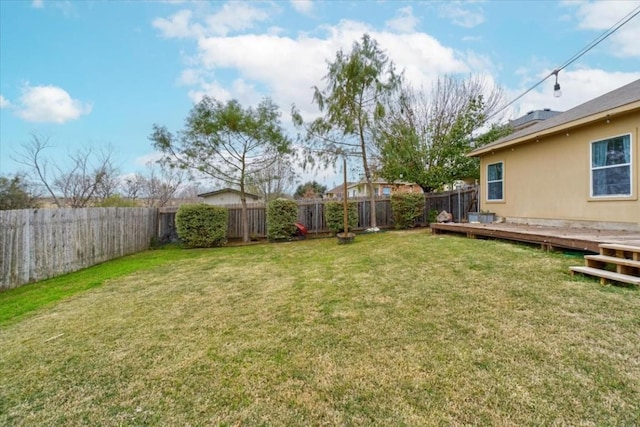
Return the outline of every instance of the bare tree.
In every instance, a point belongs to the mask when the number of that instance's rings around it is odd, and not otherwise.
[[[290,194],[296,179],[296,175],[290,160],[285,157],[281,157],[270,166],[257,172],[249,177],[247,184],[248,191],[260,196],[265,202],[269,202],[270,200]]]
[[[34,176],[42,184],[53,199],[54,203],[59,207],[68,207],[79,208],[87,206],[96,196],[99,188],[104,185],[105,189],[110,186],[105,183],[115,179],[117,169],[113,163],[113,151],[111,147],[97,152],[91,148],[83,148],[69,155],[69,165],[65,168],[51,162],[43,155],[43,151],[52,147],[49,143],[49,139],[33,134],[31,140],[24,144],[14,158],[18,162],[30,168]],[[54,169],[53,173],[49,176],[50,169]]]
[[[102,180],[98,184],[96,188],[96,194],[98,199],[102,202],[118,194],[118,190],[122,185],[119,168],[117,168],[113,162],[107,161],[105,164],[105,173]],[[113,150],[110,146],[108,151],[99,153],[101,157],[107,156],[111,157]]]
[[[184,170],[178,169],[162,163],[156,164],[149,162],[147,165],[148,175],[144,177],[142,191],[145,205],[149,207],[163,207],[173,198],[185,179],[186,174]]]
[[[136,173],[125,178],[122,184],[124,195],[127,198],[134,201],[138,199],[143,194],[145,185],[146,178],[140,173]]]
[[[178,193],[178,197],[182,199],[196,199],[202,191],[201,187],[199,182],[195,181],[191,181],[188,184],[182,185]]]
[[[13,158],[15,161],[28,167],[31,169],[35,179],[42,183],[46,190],[52,198],[57,207],[62,207],[62,204],[53,189],[49,183],[48,172],[49,161],[43,157],[42,152],[51,146],[49,143],[49,137],[43,137],[36,134],[31,134],[31,140],[22,144],[20,151],[16,152]]]

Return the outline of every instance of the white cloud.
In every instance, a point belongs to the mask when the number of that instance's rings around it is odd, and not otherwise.
[[[263,94],[268,93],[286,112],[293,101],[305,113],[307,108],[311,108],[312,89],[313,85],[323,86],[323,78],[327,71],[327,61],[333,60],[338,50],[350,51],[353,42],[361,39],[363,33],[367,32],[375,39],[400,71],[405,70],[405,77],[417,86],[429,84],[440,74],[470,73],[470,68],[464,60],[465,56],[443,45],[431,36],[423,33],[401,34],[377,31],[361,23],[350,21],[343,21],[336,26],[322,28],[326,34],[324,38],[301,35],[295,38],[267,34],[255,35],[249,34],[230,37],[215,37],[201,38],[198,42],[198,64],[191,64],[190,70],[183,72],[182,82],[199,80],[190,94],[191,100],[197,100],[205,93],[225,99],[232,97],[257,103]],[[230,86],[214,79],[201,78],[204,73],[216,72],[230,68],[238,73],[245,85],[234,84]],[[247,90],[247,84],[253,90]],[[198,79],[193,78],[197,73]]]
[[[442,5],[439,9],[439,14],[441,17],[450,19],[453,24],[467,28],[471,28],[481,24],[485,21],[484,12],[480,7],[472,7],[472,3],[465,3],[458,1],[451,1],[442,4]]]
[[[29,122],[49,122],[61,124],[70,120],[78,119],[79,117],[90,113],[92,109],[92,105],[72,98],[64,89],[54,86],[30,86],[27,84],[23,87],[16,115]]]
[[[412,6],[408,6],[398,10],[395,18],[391,19],[386,22],[386,27],[392,30],[403,33],[410,33],[414,31],[416,26],[419,22],[417,18],[413,15]]]
[[[190,19],[191,21],[192,12],[189,10],[182,10],[172,15],[169,19],[159,18],[155,19],[152,24],[155,28],[159,29],[164,37],[169,38],[179,38],[196,37],[204,33],[204,29],[198,24],[191,25]]]
[[[3,97],[5,96],[0,95],[0,109],[3,108],[5,108],[11,106],[11,104],[9,100],[5,98]]]
[[[254,7],[249,3],[235,1],[224,4],[218,12],[210,14],[202,11],[196,15],[203,16],[202,22],[195,22],[193,11],[186,9],[180,10],[168,18],[155,18],[151,24],[160,31],[164,38],[197,38],[209,36],[225,36],[232,33],[253,28],[257,23],[269,20],[269,14],[266,10]]]
[[[33,0],[32,3],[32,7],[35,8],[44,8],[44,4],[43,0]]]
[[[573,71],[561,71],[558,77],[562,92],[562,96],[558,98],[553,97],[553,87],[555,80],[552,76],[538,88],[526,95],[512,108],[508,118],[513,119],[525,114],[529,111],[546,108],[559,111],[565,111],[640,78],[640,72],[610,72],[599,69],[590,69],[584,68]],[[507,94],[512,100],[524,90],[520,89]],[[552,71],[547,69],[539,78],[543,77]]]
[[[297,12],[305,14],[311,14],[314,5],[312,0],[290,0],[292,6]]]
[[[575,12],[578,19],[578,28],[588,30],[593,30],[598,31],[607,30],[640,5],[640,1],[625,1],[587,2],[568,2],[564,5],[577,8]],[[622,27],[608,39],[614,47],[606,50],[612,54],[619,57],[640,56],[640,20],[640,16],[636,16]]]
[[[158,161],[162,159],[163,155],[161,152],[152,152],[142,156],[135,158],[134,163],[135,165],[140,166],[146,167],[149,164],[153,164]]]
[[[218,13],[208,16],[206,20],[210,34],[223,36],[233,32],[250,29],[258,22],[267,21],[269,17],[268,13],[264,10],[253,7],[248,3],[242,2],[230,2],[225,4]]]

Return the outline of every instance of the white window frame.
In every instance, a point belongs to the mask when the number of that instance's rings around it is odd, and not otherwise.
[[[504,161],[497,161],[499,162],[488,163],[486,169],[487,175],[486,200],[489,202],[497,202],[504,201],[505,195],[505,188],[504,184],[505,178],[505,170]],[[502,176],[500,180],[489,180],[489,167],[498,164],[502,164]],[[490,194],[489,187],[491,183],[496,183],[500,181],[502,192],[501,190],[502,197],[499,199],[491,199]]]
[[[634,181],[633,172],[633,135],[630,133],[625,133],[595,140],[589,142],[589,184],[590,198],[597,199],[627,198],[632,197],[634,190],[633,185]],[[614,194],[594,195],[594,170],[599,170],[617,167],[622,167],[626,165],[629,169],[629,194]],[[607,166],[593,167],[593,148],[594,144],[604,142],[608,140],[620,137],[624,137],[629,136],[629,161],[630,162]]]

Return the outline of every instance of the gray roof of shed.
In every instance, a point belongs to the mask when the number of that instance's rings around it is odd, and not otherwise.
[[[204,193],[198,194],[198,197],[202,197],[204,198],[226,193],[230,193],[240,195],[241,193],[239,190],[231,188],[225,188],[218,190]],[[259,196],[251,193],[245,192],[246,196],[251,198],[258,199],[261,197]]]
[[[640,79],[577,106],[565,112],[552,117],[538,123],[515,132],[492,143],[475,149],[469,155],[473,156],[477,152],[484,152],[488,148],[501,145],[520,138],[530,135],[534,136],[539,133],[595,114],[600,113],[635,102],[640,101]]]

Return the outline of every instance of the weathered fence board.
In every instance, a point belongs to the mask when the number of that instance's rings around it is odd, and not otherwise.
[[[12,288],[31,282],[70,272],[128,254],[147,249],[152,239],[157,236],[157,208],[87,208],[85,209],[45,209],[0,211],[0,250],[0,290]]]

